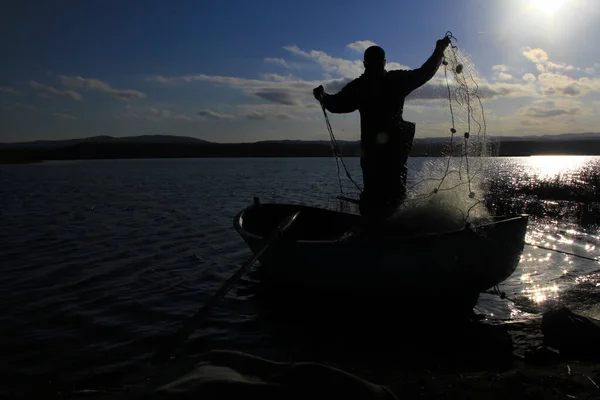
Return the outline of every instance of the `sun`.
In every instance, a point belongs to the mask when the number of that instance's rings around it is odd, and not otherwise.
[[[538,12],[552,15],[558,12],[569,0],[529,0],[531,8]]]

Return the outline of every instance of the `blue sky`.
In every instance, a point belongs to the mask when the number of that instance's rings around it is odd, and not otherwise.
[[[473,0],[400,2],[396,1],[217,1],[87,1],[23,1],[3,6],[0,15],[0,41],[4,62],[0,63],[0,142],[61,139],[99,135],[125,136],[147,134],[169,134],[191,136],[218,142],[249,142],[274,139],[328,139],[323,116],[310,91],[321,83],[332,93],[362,73],[362,53],[367,44],[376,43],[386,50],[389,69],[418,67],[431,55],[436,41],[449,30],[458,38],[458,47],[469,56],[482,92],[489,136],[600,131],[600,47],[596,44],[599,36],[600,2],[592,0]],[[417,136],[446,136],[450,123],[442,70],[407,101],[404,118],[417,123]],[[357,113],[331,116],[337,138],[359,139],[359,117]]]

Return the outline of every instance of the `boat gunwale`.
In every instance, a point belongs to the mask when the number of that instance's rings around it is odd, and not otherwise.
[[[378,239],[377,243],[382,244],[395,244],[408,242],[435,237],[440,237],[469,232],[475,233],[480,230],[499,225],[503,223],[512,222],[516,220],[528,220],[529,214],[516,214],[512,215],[492,217],[495,218],[507,217],[499,221],[488,222],[475,226],[471,226],[468,224],[463,228],[444,231],[443,232],[427,233],[418,235],[394,237],[390,236],[384,236]],[[239,223],[243,214],[257,207],[266,206],[290,206],[299,208],[301,213],[303,209],[316,209],[335,213],[351,215],[357,215],[318,207],[289,203],[260,203],[247,206],[236,214],[233,220],[234,228],[242,237],[262,241],[266,240],[266,236],[261,236],[250,232]],[[324,240],[296,240],[289,242],[300,245],[334,245],[339,247],[348,245],[353,246],[359,243],[364,244],[370,242],[364,241],[342,241],[338,239],[328,239]]]

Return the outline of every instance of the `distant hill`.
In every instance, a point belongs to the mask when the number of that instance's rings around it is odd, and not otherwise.
[[[85,138],[59,140],[41,140],[29,142],[9,143],[0,143],[0,149],[50,149],[63,148],[84,143],[172,143],[205,144],[211,142],[204,140],[190,137],[166,135],[147,135],[123,137],[114,137],[105,135]]]
[[[516,136],[494,136],[494,140],[502,142],[511,141],[549,141],[572,140],[591,140],[600,139],[600,132],[587,132],[585,133],[571,133],[540,135]]]
[[[144,158],[228,157],[332,157],[331,142],[327,140],[315,141],[289,140],[272,140],[249,143],[217,143],[189,137],[162,135],[146,135],[119,138],[108,136],[104,136],[56,141],[42,141],[0,144],[0,163],[23,163],[47,160],[103,159]],[[600,155],[600,133],[572,134],[517,137],[490,137],[498,156],[523,156],[555,154],[560,155]],[[417,157],[435,157],[447,154],[449,137],[416,138],[410,156]],[[338,141],[342,149],[343,156],[352,157],[360,155],[360,141]],[[460,135],[454,143],[457,148],[463,145]]]
[[[300,140],[294,139],[268,140],[255,142],[237,143],[222,143],[212,142],[201,139],[183,136],[177,136],[164,134],[162,135],[146,135],[122,137],[115,137],[106,135],[83,138],[59,140],[41,140],[28,142],[8,143],[0,143],[0,149],[16,148],[42,149],[63,148],[84,143],[138,143],[189,144],[193,145],[202,144],[242,145],[261,144],[311,145],[321,144],[328,145],[332,142],[328,140]],[[494,142],[532,141],[550,141],[571,140],[575,139],[582,140],[591,140],[600,139],[600,132],[589,132],[585,133],[570,133],[549,135],[507,136],[489,136]],[[416,137],[414,143],[436,143],[447,142],[450,137]],[[341,144],[356,144],[360,141],[336,140]],[[455,138],[460,136],[457,134]]]

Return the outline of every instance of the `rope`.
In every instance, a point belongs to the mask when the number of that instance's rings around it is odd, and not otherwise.
[[[525,245],[526,245],[554,252],[571,256],[577,257],[583,259],[600,263],[600,258],[594,258],[580,255],[570,252],[554,249],[548,247],[532,244],[525,241]],[[489,294],[496,294],[502,299],[506,299],[514,303],[516,301],[508,297],[505,293],[500,291],[498,285],[493,286],[494,292]]]
[[[534,247],[559,253],[576,257],[596,262],[600,262],[600,258],[595,258],[579,255],[574,253],[550,248],[525,242],[525,244]]]
[[[342,185],[340,173],[339,162],[341,161],[343,167],[346,175],[348,179],[352,182],[359,192],[362,194],[362,190],[352,177],[346,166],[342,156],[340,147],[336,139],[327,114],[326,109],[322,101],[323,100],[319,100],[321,107],[323,111],[326,123],[327,128],[329,133],[332,144],[332,148],[336,159],[337,171],[338,180],[340,189],[340,195],[345,197]]]
[[[492,288],[494,289],[494,293],[491,293],[487,292],[485,293],[491,294],[495,294],[499,296],[501,300],[502,299],[506,299],[514,303],[516,301],[507,296],[505,292],[501,292],[498,285],[496,285]]]
[[[333,136],[333,132],[328,118],[326,112],[325,108],[321,100],[320,103],[325,117],[326,125],[330,135],[330,139],[332,142],[332,147],[336,161],[337,173],[339,185],[341,195],[343,196],[344,194],[343,188],[340,175],[340,170],[338,156],[338,151],[335,140]]]

